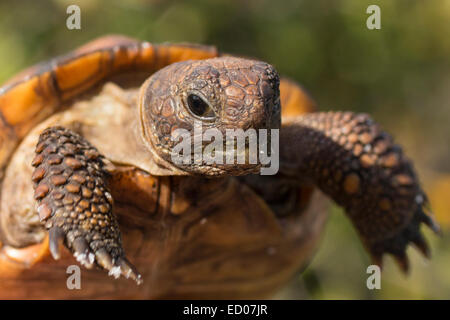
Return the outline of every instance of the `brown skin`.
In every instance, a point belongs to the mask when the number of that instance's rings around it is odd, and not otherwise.
[[[300,100],[305,98],[301,90],[286,90],[291,94],[281,94],[281,103],[287,106],[286,113],[296,118],[283,118],[280,141],[281,172],[271,177],[248,175],[238,179],[229,177],[254,172],[260,166],[238,165],[209,166],[202,164],[181,166],[172,163],[168,153],[174,145],[168,138],[174,128],[185,128],[191,131],[194,120],[201,120],[206,128],[265,129],[280,128],[280,96],[278,74],[266,63],[229,57],[208,60],[179,62],[153,74],[142,86],[138,96],[136,91],[121,92],[120,88],[92,100],[101,101],[100,120],[96,121],[88,102],[86,107],[73,107],[61,115],[50,118],[25,139],[12,160],[7,172],[7,184],[15,169],[21,166],[38,134],[48,127],[40,136],[36,149],[33,178],[35,185],[34,197],[38,200],[38,214],[50,232],[50,250],[56,259],[59,255],[59,238],[85,266],[92,267],[94,263],[116,275],[129,276],[139,283],[141,277],[125,257],[117,225],[127,227],[135,218],[120,219],[120,213],[144,212],[149,209],[142,199],[148,199],[152,213],[162,209],[182,218],[174,220],[163,214],[164,227],[159,228],[155,220],[143,234],[157,236],[144,242],[148,254],[132,255],[138,260],[138,269],[144,266],[143,277],[151,279],[148,289],[158,283],[162,289],[143,295],[149,297],[200,297],[211,293],[216,297],[235,297],[240,290],[243,297],[255,297],[257,292],[270,292],[308,260],[324,220],[319,213],[313,214],[307,204],[311,196],[311,186],[315,185],[344,207],[360,233],[367,248],[378,263],[385,252],[395,254],[405,271],[407,267],[405,248],[411,241],[427,253],[426,245],[419,232],[420,223],[425,222],[437,231],[437,226],[422,210],[426,198],[408,161],[404,159],[401,149],[367,117],[350,114],[331,113],[300,116]],[[94,73],[94,77],[74,85],[67,83],[74,80],[57,77],[64,69],[81,70],[74,67],[78,62],[61,62],[61,66],[49,74],[58,82],[53,88],[62,100],[70,99],[102,79],[123,70],[156,68],[154,63],[146,62],[120,65],[120,53],[111,62],[120,66]],[[30,230],[36,223],[26,209],[8,209],[15,200],[6,200],[2,192],[2,234],[11,243],[30,243],[30,236],[19,230]],[[144,187],[149,179],[142,179],[143,173],[153,176],[180,176],[170,178],[167,184],[154,181],[151,191]],[[203,98],[208,108],[193,108],[187,101],[192,92]],[[12,127],[16,138],[25,133],[31,122],[27,119],[24,123],[19,122]],[[113,200],[134,205],[123,210],[117,205],[119,220],[113,211]],[[134,50],[136,43],[127,41],[124,48],[142,57],[144,51]],[[20,178],[19,183],[29,199],[30,187]],[[202,229],[192,237],[188,231],[192,226]],[[200,227],[212,213],[212,219],[205,230]],[[31,239],[41,239],[42,232],[31,232]],[[227,287],[230,278],[239,278],[238,284]],[[57,105],[46,101],[46,110],[54,110]],[[276,260],[266,255],[273,251],[279,253]],[[191,259],[198,260],[191,272],[189,267]],[[101,109],[110,104],[114,112],[108,117],[108,108]],[[94,61],[104,51],[94,51]],[[284,82],[283,88],[292,88],[292,83]],[[15,86],[2,97],[7,100]],[[6,154],[11,147],[6,144],[2,149]],[[162,243],[158,244],[158,235],[164,235]],[[169,64],[174,59],[157,60]],[[206,257],[194,258],[203,251]],[[79,59],[88,70],[87,61]],[[153,257],[149,267],[148,253]],[[251,275],[242,269],[252,269]],[[241,214],[247,217],[243,220],[238,219]],[[216,195],[211,190],[223,191]]]
[[[275,129],[280,127],[279,77],[274,68],[266,63],[262,62],[231,57],[223,57],[200,61],[191,61],[174,64],[158,72],[148,79],[143,85],[140,92],[139,105],[141,132],[144,142],[156,159],[161,159],[164,165],[173,167],[170,155],[171,150],[178,142],[171,139],[172,132],[176,129],[182,128],[191,132],[192,140],[194,135],[194,121],[201,122],[204,131],[211,128],[219,129],[225,137],[225,129]],[[197,167],[192,163],[178,168],[184,171],[183,175],[195,174],[221,176],[228,175],[239,175],[258,171],[259,165],[252,166],[228,165],[215,165],[209,166],[205,163]],[[205,115],[195,115],[189,107],[188,99],[191,94],[197,96],[208,104]],[[207,114],[211,115],[205,120]],[[205,145],[210,142],[206,140]]]

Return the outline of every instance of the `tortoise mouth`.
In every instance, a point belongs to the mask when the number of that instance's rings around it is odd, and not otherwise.
[[[193,164],[194,165],[185,166],[181,165],[179,168],[193,174],[212,176],[218,177],[225,176],[240,176],[250,174],[255,174],[259,173],[261,166],[260,164],[234,165],[229,165],[225,164],[221,165],[207,164],[203,164],[199,165]]]
[[[168,161],[169,161],[179,168],[194,174],[199,174],[211,176],[223,176],[227,175],[238,176],[258,173],[262,166],[255,156],[257,152],[249,148],[248,144],[243,148],[241,149],[236,146],[230,150],[226,148],[226,143],[224,143],[222,150],[214,150],[208,154],[206,152],[206,148],[199,149],[198,152],[192,152],[188,155],[182,158],[176,158],[178,155],[170,153]]]

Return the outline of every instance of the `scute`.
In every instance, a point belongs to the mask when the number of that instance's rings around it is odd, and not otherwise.
[[[76,98],[111,78],[120,74],[146,73],[147,76],[165,66],[175,62],[191,59],[205,59],[219,55],[214,47],[170,44],[155,45],[120,36],[110,36],[98,39],[68,54],[30,68],[5,83],[0,89],[0,118],[6,126],[0,128],[0,134],[8,138],[8,143],[0,144],[0,170],[4,170],[6,164],[14,148],[35,125],[65,106],[69,100]],[[9,133],[3,134],[6,128],[9,128]]]

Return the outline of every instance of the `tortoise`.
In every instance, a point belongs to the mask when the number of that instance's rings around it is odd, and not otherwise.
[[[412,164],[392,138],[368,115],[349,112],[318,112],[315,101],[294,81],[279,76],[274,67],[264,62],[221,53],[215,47],[192,44],[154,44],[118,35],[99,38],[65,55],[29,68],[4,84],[0,91],[0,163],[2,184],[0,210],[0,297],[8,298],[267,298],[309,263],[316,249],[327,218],[327,197],[344,208],[374,263],[381,266],[384,254],[392,254],[404,272],[409,269],[406,247],[412,243],[427,257],[430,250],[420,231],[422,222],[438,233],[439,227],[428,211],[428,203]],[[270,174],[260,174],[268,165],[262,161],[263,151],[257,152],[257,163],[249,160],[254,153],[247,142],[244,151],[244,162],[210,163],[196,159],[192,150],[182,162],[173,160],[173,151],[178,145],[172,134],[181,128],[194,138],[198,122],[203,135],[207,129],[267,132],[266,141],[277,142],[278,150],[270,148],[264,156],[277,156],[280,168]],[[66,267],[78,263],[82,265],[82,290],[68,290]],[[237,150],[234,146],[217,155],[223,157]],[[202,142],[198,151],[205,151],[206,145]]]

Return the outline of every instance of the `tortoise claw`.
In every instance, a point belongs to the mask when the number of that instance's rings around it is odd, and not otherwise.
[[[404,274],[408,274],[409,272],[410,266],[409,259],[405,251],[402,254],[394,255],[395,260],[400,268]]]
[[[114,267],[113,260],[110,254],[103,248],[100,249],[95,252],[95,254],[97,263],[103,268],[111,272],[111,269]]]
[[[414,245],[426,258],[430,258],[431,256],[430,248],[429,247],[427,243],[423,237],[422,234],[418,234],[411,240]]]
[[[125,258],[119,258],[118,262],[117,260],[117,265],[120,267],[122,276],[123,276],[128,279],[129,278],[133,279],[138,285],[142,284],[143,280],[141,275],[133,265]]]
[[[439,225],[432,216],[432,212],[430,215],[423,214],[422,218],[422,222],[426,225],[436,234],[441,236],[442,235],[441,230]]]
[[[64,238],[64,233],[62,229],[59,227],[55,226],[49,229],[49,249],[53,258],[57,261],[60,257],[60,245]]]
[[[120,257],[115,260],[104,248],[100,248],[102,249],[97,250],[95,254],[97,263],[102,267],[108,271],[108,275],[112,276],[117,280],[121,275],[127,279],[131,278],[131,279],[135,280],[139,286],[142,282],[142,276],[138,272],[134,266],[124,257]]]
[[[398,265],[404,273],[408,273],[409,269],[409,261],[406,252],[406,250],[409,244],[413,244],[426,258],[430,258],[431,255],[429,247],[420,230],[421,224],[423,223],[430,227],[434,232],[439,232],[439,227],[432,217],[424,213],[422,205],[415,212],[410,222],[401,230],[396,234],[389,238],[378,241],[370,246],[370,251],[374,261],[377,259],[380,261],[383,254],[388,253],[393,255]]]
[[[95,256],[91,251],[87,242],[84,238],[80,237],[79,237],[74,240],[74,241],[72,245],[74,252],[74,256],[80,264],[81,264],[90,270],[93,266]]]

